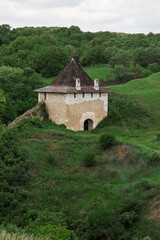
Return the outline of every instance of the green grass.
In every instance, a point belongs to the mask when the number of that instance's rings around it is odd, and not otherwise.
[[[110,87],[113,92],[110,96],[111,102],[109,106],[109,118],[115,106],[116,108],[116,114],[122,113],[117,121],[105,121],[103,127],[98,128],[91,132],[75,132],[68,130],[49,121],[44,121],[41,128],[29,127],[21,128],[18,133],[20,138],[20,147],[22,151],[26,153],[27,161],[29,165],[29,182],[25,187],[22,193],[23,197],[13,211],[10,212],[10,218],[13,224],[26,229],[28,232],[36,231],[37,226],[49,224],[56,225],[66,222],[70,230],[74,231],[80,240],[94,240],[105,239],[110,236],[115,240],[126,240],[135,238],[142,239],[147,236],[150,236],[152,240],[158,240],[160,232],[159,219],[152,213],[157,210],[153,208],[153,202],[159,204],[160,168],[160,164],[155,165],[149,165],[148,162],[155,150],[160,155],[160,145],[156,138],[157,134],[160,133],[160,120],[159,115],[160,104],[158,100],[160,95],[160,72],[144,79],[134,80],[120,86],[114,86]],[[111,149],[101,150],[98,143],[100,135],[107,132],[113,134],[119,143]],[[86,151],[94,153],[96,162],[91,168],[84,165],[84,155]],[[88,67],[88,73],[90,70],[95,78],[103,77],[104,72],[97,73],[107,66],[102,66],[94,69]],[[3,221],[7,222],[7,218]],[[151,221],[149,217],[153,217]]]
[[[160,106],[159,102],[160,98],[160,73],[155,73],[157,74],[152,74],[152,75],[146,78],[142,79],[133,80],[123,85],[111,86],[109,87],[116,93],[123,94],[131,96],[136,99],[155,116],[157,117],[160,116]]]
[[[32,235],[31,235],[24,233],[9,233],[5,230],[0,230],[0,239],[3,240],[51,240],[51,238],[47,237],[40,237],[42,236],[35,237]]]
[[[112,132],[116,136],[117,140],[121,140],[123,143],[116,146],[111,150],[103,151],[99,148],[98,142],[101,131],[97,132],[75,132],[65,129],[50,122],[44,122],[42,129],[33,128],[27,129],[21,129],[21,149],[27,153],[28,162],[30,162],[30,183],[26,189],[28,197],[25,199],[25,209],[23,204],[19,209],[15,210],[14,214],[19,216],[15,222],[18,226],[25,227],[27,231],[34,231],[39,224],[56,224],[61,223],[60,213],[63,218],[80,239],[94,239],[94,234],[100,234],[99,229],[104,228],[104,233],[108,228],[108,219],[116,218],[119,225],[122,217],[132,200],[135,207],[138,202],[142,204],[141,211],[149,205],[154,197],[158,194],[156,188],[160,183],[160,179],[158,174],[160,170],[159,165],[155,168],[147,165],[147,160],[151,154],[151,149],[134,146],[126,143],[130,141],[130,133],[126,134],[123,128],[111,127],[107,130]],[[83,156],[87,149],[95,153],[96,159],[96,165],[93,167],[85,167],[83,160]],[[151,233],[149,232],[143,232],[144,225],[140,229],[134,225],[128,231],[121,226],[127,237],[126,240],[133,236],[135,231],[142,232],[143,238]],[[139,214],[134,207],[129,210],[130,214]],[[117,233],[112,228],[111,233],[119,239],[120,235],[116,235]],[[29,220],[32,217],[33,211],[35,216],[34,222]],[[142,219],[146,216],[139,213]],[[145,187],[146,179],[149,187]],[[27,209],[27,213],[23,215],[24,210]],[[44,221],[42,215],[47,217]],[[152,224],[148,219],[148,224]],[[84,230],[86,225],[88,229]]]
[[[133,123],[137,117],[139,117],[141,109],[140,108],[144,109],[148,112],[149,118],[144,115],[139,119],[141,127],[137,128],[133,128],[128,125],[128,129],[124,128],[126,129],[119,128],[118,132],[114,126],[110,127],[106,127],[106,130],[113,132],[118,133],[118,138],[122,141],[126,142],[146,148],[155,150],[160,151],[160,144],[156,140],[157,136],[160,132],[160,101],[159,103],[160,95],[160,72],[143,79],[133,80],[123,85],[109,86],[112,91],[111,95],[114,93],[126,97],[126,105],[129,98],[134,104],[134,102],[141,107],[134,112],[135,116],[129,111],[134,111],[128,107],[127,112],[124,112],[123,118],[127,121],[129,117]],[[122,110],[123,106],[119,109]]]
[[[107,80],[111,80],[112,69],[111,68],[108,64],[102,64],[104,65],[99,65],[95,66],[85,67],[83,68],[86,73],[94,80],[95,79],[99,79],[101,83],[102,82],[107,81]]]

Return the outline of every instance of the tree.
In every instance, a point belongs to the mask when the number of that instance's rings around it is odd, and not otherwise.
[[[69,60],[69,56],[67,50],[61,47],[49,46],[40,48],[39,49],[37,52],[33,52],[30,56],[31,67],[34,66],[35,71],[41,74],[45,77],[47,77],[56,76],[64,67],[68,62]]]
[[[34,92],[32,91],[40,87],[42,83],[42,79],[40,75],[36,73],[31,69],[28,68],[23,71],[21,68],[15,68],[3,66],[4,67],[0,67],[0,88],[4,91],[6,99],[6,111],[3,117],[3,118],[6,123],[13,120],[17,115],[21,114],[30,108],[34,106],[37,102],[37,98]]]
[[[0,25],[0,46],[3,44],[9,44],[9,43],[11,40],[11,27],[7,24],[2,24],[4,25]]]
[[[2,135],[4,132],[3,118],[6,110],[6,101],[4,95],[4,94],[0,89],[0,142],[1,140]]]

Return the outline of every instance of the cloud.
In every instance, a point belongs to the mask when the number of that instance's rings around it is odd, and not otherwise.
[[[160,29],[159,25],[160,19],[159,11],[160,7],[160,0],[131,0],[133,1],[125,0],[78,0],[9,0],[0,0],[0,24],[7,23],[14,27],[27,26],[65,26],[78,25],[82,30],[87,31],[106,31],[129,32],[142,32],[146,33],[151,31],[154,32],[158,32]]]

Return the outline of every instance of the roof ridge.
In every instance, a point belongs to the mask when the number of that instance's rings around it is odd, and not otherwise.
[[[71,60],[58,75],[55,79],[50,85],[51,86],[63,86],[61,85],[67,86],[71,86],[75,87],[76,78],[80,78],[81,84],[81,86],[93,86],[94,84],[93,80],[88,76],[88,75],[75,60],[73,57]]]

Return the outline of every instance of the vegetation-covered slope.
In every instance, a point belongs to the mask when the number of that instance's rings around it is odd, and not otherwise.
[[[159,204],[160,166],[160,149],[159,138],[160,130],[159,111],[157,99],[159,92],[159,73],[144,79],[136,80],[121,86],[111,86],[113,91],[110,95],[109,114],[108,118],[104,119],[93,132],[74,132],[66,129],[62,126],[58,126],[46,120],[42,122],[37,118],[24,120],[15,128],[6,133],[0,146],[1,172],[1,198],[0,202],[2,211],[0,217],[3,228],[12,223],[13,231],[18,231],[15,225],[31,233],[47,233],[46,226],[67,226],[63,232],[63,239],[67,239],[64,235],[69,230],[69,239],[79,239],[92,240],[108,239],[117,240],[150,239],[155,240],[159,239],[160,229],[158,222],[160,218],[157,208]],[[105,133],[111,133],[118,142],[111,148],[101,149],[98,138]],[[149,93],[154,96],[150,100]],[[95,161],[91,161],[91,157],[95,157]]]

